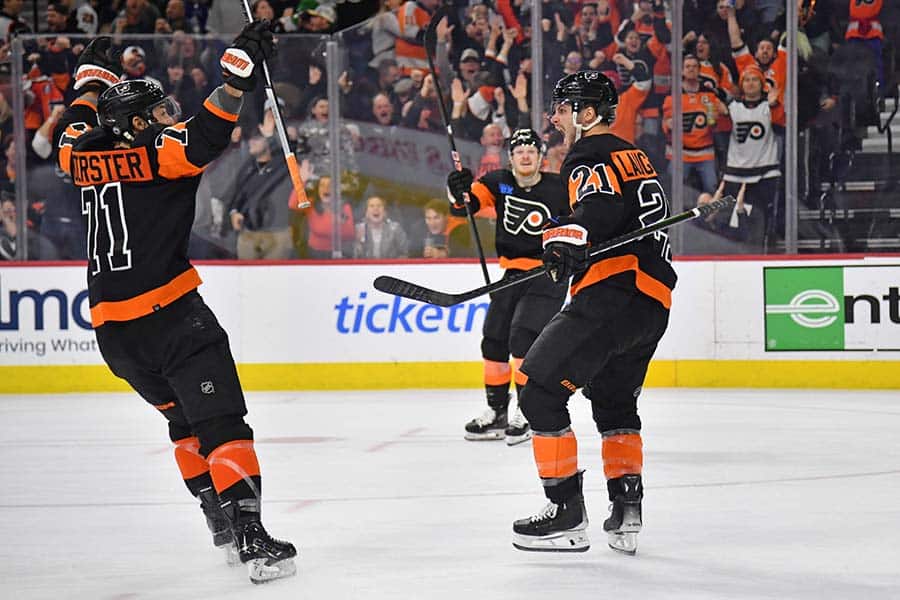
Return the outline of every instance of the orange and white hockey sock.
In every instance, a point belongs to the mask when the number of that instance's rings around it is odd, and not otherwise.
[[[174,451],[175,459],[183,478],[188,485],[188,488],[194,491],[189,481],[208,473],[210,470],[210,466],[206,459],[199,452],[200,444],[199,439],[195,436],[183,438],[174,442],[175,446]]]
[[[642,440],[640,432],[635,430],[615,430],[602,433],[602,455],[606,480],[617,478],[627,474],[641,474],[643,458],[642,451]]]
[[[216,491],[222,499],[249,500],[255,501],[258,507],[261,483],[259,464],[252,440],[234,440],[221,445],[214,449],[207,457],[209,463],[212,480]]]
[[[509,363],[484,359],[484,378],[485,390],[489,406],[498,412],[504,412],[509,402],[509,387],[511,379],[511,371]]]
[[[575,475],[578,470],[577,443],[574,432],[567,427],[559,432],[534,432],[532,440],[534,457],[539,476],[544,480],[561,480]]]
[[[508,386],[511,379],[511,371],[509,363],[484,359],[484,382],[485,386]]]

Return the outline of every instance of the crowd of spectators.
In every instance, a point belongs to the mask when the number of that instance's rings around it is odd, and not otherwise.
[[[706,202],[736,165],[729,150],[744,133],[732,124],[728,107],[746,98],[758,70],[762,89],[749,97],[772,106],[770,127],[776,134],[783,164],[784,112],[773,109],[783,101],[786,84],[785,0],[685,0],[682,5],[684,39],[672,40],[670,0],[542,0],[540,32],[531,31],[532,2],[524,0],[453,0],[435,29],[434,78],[425,56],[424,31],[442,0],[330,3],[326,0],[258,0],[251,5],[255,16],[273,21],[281,49],[270,67],[291,143],[302,164],[313,208],[299,210],[280,155],[272,113],[261,90],[248,96],[229,149],[203,180],[191,249],[196,258],[444,257],[467,252],[448,244],[449,232],[459,224],[446,214],[442,180],[424,182],[432,193],[403,195],[403,181],[387,188],[359,175],[359,126],[444,134],[438,92],[440,86],[457,138],[482,147],[471,168],[479,175],[507,164],[505,144],[514,128],[531,125],[534,110],[544,116],[548,106],[533,106],[531,83],[534,60],[541,59],[545,99],[560,76],[585,68],[599,69],[615,82],[621,96],[614,132],[644,149],[663,176],[675,155],[683,159],[687,186]],[[241,3],[216,0],[61,0],[50,3],[38,31],[48,35],[26,45],[25,82],[27,153],[28,217],[39,259],[85,259],[79,199],[52,164],[53,129],[63,105],[73,99],[71,72],[87,37],[107,32],[119,49],[125,78],[152,79],[179,101],[185,115],[193,114],[220,80],[217,62],[225,41],[244,24]],[[814,142],[809,163],[803,166],[811,195],[841,113],[841,85],[830,68],[831,56],[854,44],[871,63],[880,95],[887,93],[892,76],[883,57],[881,14],[850,13],[856,0],[797,0],[800,8],[800,124]],[[0,172],[0,190],[11,198],[16,177],[10,98],[9,43],[12,35],[29,32],[21,0],[0,0],[1,59],[0,134],[6,165]],[[760,198],[754,182],[743,181],[741,213],[710,229],[714,234],[745,241],[749,236],[778,235],[784,194]],[[339,109],[328,99],[324,38],[294,34],[329,34],[373,14],[372,18],[339,34],[345,69],[338,73]],[[332,109],[340,112],[341,208],[334,207],[329,118]],[[672,53],[677,46],[683,54],[683,122],[673,125]],[[541,132],[547,144],[544,169],[557,172],[567,149],[549,123]],[[685,145],[679,153],[671,150],[671,133],[680,125]],[[5,218],[1,248],[15,247]],[[532,57],[534,35],[540,35],[544,54]],[[128,38],[132,34],[159,34],[153,38]],[[758,206],[753,219],[745,206]]]

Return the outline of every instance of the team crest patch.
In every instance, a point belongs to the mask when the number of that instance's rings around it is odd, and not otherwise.
[[[542,235],[543,225],[552,217],[547,206],[540,203],[510,195],[506,195],[503,226],[506,231],[512,235],[522,232],[531,235]]]
[[[205,381],[200,384],[200,389],[202,393],[207,395],[214,394],[215,392],[214,386],[212,381]]]

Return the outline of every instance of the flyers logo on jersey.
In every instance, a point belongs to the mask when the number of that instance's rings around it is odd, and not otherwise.
[[[537,236],[542,234],[543,226],[552,216],[548,208],[541,203],[506,194],[504,213],[503,226],[510,235],[516,235],[521,232],[531,235]]]
[[[695,129],[702,129],[706,128],[708,121],[706,113],[701,111],[694,112],[685,112],[683,115],[683,129],[684,133],[689,133]]]
[[[765,126],[759,122],[739,122],[735,124],[735,133],[738,143],[744,143],[747,141],[748,137],[753,140],[758,140],[765,136],[766,130]]]

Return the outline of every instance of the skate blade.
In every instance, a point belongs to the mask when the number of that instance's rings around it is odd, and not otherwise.
[[[608,532],[608,544],[611,549],[624,554],[632,556],[636,555],[637,543],[637,532]]]
[[[279,579],[289,577],[296,574],[296,567],[293,558],[289,558],[267,565],[267,559],[254,559],[247,562],[251,582],[255,584],[262,584]]]
[[[492,430],[482,433],[474,433],[466,432],[465,439],[469,441],[495,441],[504,439],[506,433],[502,430]]]
[[[235,567],[240,565],[241,563],[238,550],[234,543],[229,543],[216,547],[223,552],[226,563],[229,567]]]
[[[570,530],[544,536],[528,536],[514,533],[512,543],[515,548],[523,551],[546,552],[586,552],[590,547],[590,542],[585,530]]]
[[[506,445],[511,446],[517,445],[532,439],[532,432],[533,431],[529,430],[525,433],[517,436],[515,435],[505,435]]]

